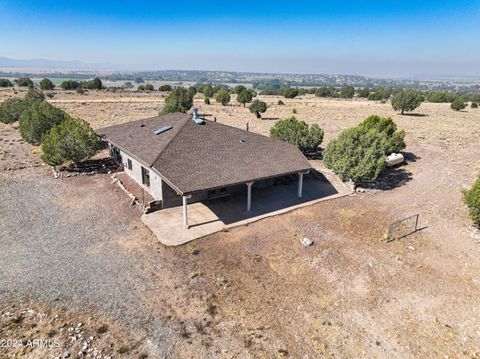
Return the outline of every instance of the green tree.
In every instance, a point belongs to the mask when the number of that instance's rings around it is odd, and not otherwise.
[[[422,95],[416,91],[412,90],[401,90],[396,93],[393,97],[391,101],[392,108],[396,111],[401,111],[402,116],[406,110],[408,112],[415,109],[420,106],[424,99]]]
[[[203,86],[203,93],[205,97],[205,98],[209,98],[213,97],[215,93],[213,87],[209,84]]]
[[[42,158],[46,163],[54,166],[63,164],[68,161],[76,163],[94,156],[99,151],[99,137],[92,129],[88,122],[80,119],[75,119],[67,115],[65,120],[51,128],[42,138]]]
[[[229,103],[231,98],[230,95],[229,91],[223,88],[222,88],[217,92],[216,97],[216,101],[217,103],[221,103],[224,107],[225,106]]]
[[[135,87],[134,86],[130,81],[128,81],[124,83],[124,87],[127,89],[131,89]]]
[[[369,88],[365,87],[366,88],[359,89],[357,93],[358,93],[358,97],[363,98],[368,98],[368,97],[370,93],[370,92]]]
[[[372,182],[376,180],[385,167],[385,163],[387,156],[393,152],[398,152],[405,148],[404,138],[405,134],[404,131],[398,131],[395,123],[389,118],[381,118],[377,116],[370,116],[358,126],[344,130],[338,137],[330,142],[324,152],[324,164],[331,169],[344,181],[350,180],[357,184],[360,183]]]
[[[60,86],[63,90],[74,90],[80,88],[80,84],[78,81],[72,80],[66,80],[62,82]]]
[[[455,100],[451,103],[451,108],[456,111],[459,111],[465,108],[466,106],[464,100],[460,98],[459,98]]]
[[[32,80],[30,78],[26,77],[21,77],[17,79],[16,78],[15,83],[20,87],[24,87],[33,86],[34,84]]]
[[[291,117],[278,121],[270,130],[270,136],[290,143],[296,145],[303,153],[317,150],[324,137],[324,132],[316,123],[309,126],[306,122],[297,120],[295,117]]]
[[[238,102],[243,104],[243,106],[244,108],[246,103],[250,103],[252,100],[252,94],[248,89],[244,88],[244,89],[240,91],[237,95],[237,100]]]
[[[193,103],[193,96],[185,88],[181,87],[176,87],[168,95],[165,100],[165,105],[160,114],[166,114],[174,112],[181,112],[185,113],[187,111],[192,107]]]
[[[101,90],[103,88],[103,84],[100,78],[96,77],[93,80],[89,81],[91,86],[90,89],[96,89]]]
[[[350,99],[354,97],[355,91],[354,87],[352,86],[345,86],[347,87],[342,87],[340,91],[340,96],[341,98]]]
[[[261,118],[261,113],[262,113],[266,112],[267,108],[267,104],[265,102],[258,100],[254,100],[249,107],[250,112],[255,114],[257,118]]]
[[[471,108],[478,108],[478,104],[476,102],[472,102],[471,104]]]
[[[153,85],[154,84],[147,84],[144,87],[146,92],[147,91],[155,91],[155,89]]]
[[[247,88],[243,85],[238,85],[234,87],[234,91],[233,92],[238,95],[241,92],[245,90],[247,90]]]
[[[43,101],[45,100],[45,96],[42,91],[39,90],[34,88],[29,88],[24,98],[25,106],[27,107],[34,101]]]
[[[0,78],[0,87],[4,88],[9,87],[13,87],[13,85],[11,81],[7,79],[3,78]]]
[[[480,226],[480,173],[476,180],[471,188],[463,191],[463,197],[464,203],[468,206],[470,216],[475,224],[475,225]]]
[[[5,123],[13,123],[19,120],[20,117],[25,108],[25,103],[23,100],[16,98],[10,98],[0,103],[0,122]]]
[[[60,123],[64,120],[66,114],[62,110],[51,105],[47,102],[38,100],[32,102],[29,107],[22,112],[19,123],[20,125],[20,133],[23,139],[27,142],[34,145],[40,145],[42,138],[42,136],[54,126]]]
[[[52,81],[47,78],[45,78],[40,81],[40,88],[43,90],[52,90],[56,87],[55,86]]]
[[[298,89],[290,87],[283,89],[283,96],[286,98],[295,98],[299,93]]]
[[[171,85],[165,84],[166,85],[162,85],[159,87],[159,91],[165,91],[163,92],[171,91],[172,89]]]

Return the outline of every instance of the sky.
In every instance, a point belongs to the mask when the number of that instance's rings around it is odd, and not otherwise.
[[[0,56],[21,59],[40,58],[108,64],[126,70],[154,70],[177,69],[299,73],[351,74],[380,77],[397,77],[459,75],[480,76],[480,1],[405,0],[281,1],[151,1],[73,1],[14,1],[0,0]]]

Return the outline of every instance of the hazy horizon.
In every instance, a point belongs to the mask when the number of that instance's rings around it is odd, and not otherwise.
[[[101,2],[86,1],[81,4],[61,1],[50,4],[27,1],[5,1],[0,1],[0,56],[15,59],[49,59],[57,61],[79,61],[89,64],[109,64],[116,69],[128,71],[163,70],[167,69],[312,74],[340,74],[384,78],[401,78],[459,76],[480,77],[480,46],[474,39],[480,35],[480,3],[469,1],[443,2],[387,1],[380,4],[374,1],[345,1],[341,4],[307,1],[288,4],[266,1],[254,6],[228,5],[215,1],[206,3],[184,2],[181,8],[173,4],[113,2],[109,1]]]

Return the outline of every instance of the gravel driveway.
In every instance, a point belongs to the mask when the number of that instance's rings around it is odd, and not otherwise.
[[[138,298],[146,283],[145,274],[137,271],[139,261],[152,261],[143,252],[137,256],[129,254],[111,239],[129,235],[129,224],[138,214],[135,209],[128,209],[128,199],[122,193],[113,191],[110,178],[105,176],[56,180],[44,173],[45,169],[29,169],[0,174],[0,278],[0,298],[34,298],[47,303],[76,305],[80,308],[95,308],[98,314],[106,313],[115,319],[121,319],[133,328],[145,328],[157,341],[156,346],[161,357],[166,351],[174,335],[161,316],[152,317],[139,303]]]

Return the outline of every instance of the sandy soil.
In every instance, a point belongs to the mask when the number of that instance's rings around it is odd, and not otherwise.
[[[216,234],[186,246],[171,248],[160,247],[148,231],[134,228],[125,250],[134,253],[148,253],[175,270],[158,272],[152,263],[140,263],[136,269],[150,275],[152,283],[144,286],[145,295],[138,299],[156,315],[165,315],[181,324],[179,344],[173,352],[175,357],[279,357],[283,356],[313,358],[325,356],[379,358],[455,357],[480,358],[480,320],[478,300],[480,293],[480,248],[468,234],[471,223],[461,199],[461,190],[471,184],[480,169],[480,111],[468,108],[460,112],[451,111],[448,104],[422,104],[414,116],[400,116],[393,111],[390,105],[360,100],[323,99],[307,96],[291,100],[283,99],[285,106],[277,106],[278,96],[260,97],[270,105],[264,118],[279,118],[293,115],[310,123],[318,123],[326,132],[324,145],[345,128],[352,126],[372,114],[392,117],[401,129],[406,131],[408,163],[383,177],[390,190],[372,190],[350,197],[322,203],[243,227]],[[67,94],[59,90],[51,102],[72,114],[87,119],[95,128],[156,115],[164,103],[160,93],[141,94],[109,93]],[[199,95],[195,101],[201,111],[216,117],[219,122],[241,127],[248,121],[252,130],[266,135],[274,120],[258,120],[242,106],[205,105]],[[416,213],[420,214],[420,225],[423,229],[411,236],[389,243],[382,241],[388,224],[396,220]],[[315,246],[304,248],[298,241],[305,236],[315,239]]]

